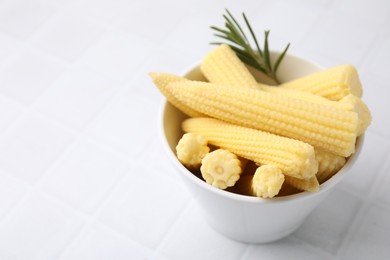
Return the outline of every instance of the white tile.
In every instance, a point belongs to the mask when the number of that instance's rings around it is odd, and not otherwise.
[[[126,20],[121,24],[120,28],[127,32],[133,34],[135,33],[147,38],[157,43],[161,42],[185,16],[188,12],[188,2],[180,1],[139,1],[135,7],[130,9]],[[152,4],[154,8],[150,8]],[[145,15],[146,12],[149,15]]]
[[[344,13],[331,10],[324,12],[319,18],[319,22],[314,25],[301,43],[301,47],[316,51],[325,55],[328,55],[338,60],[338,63],[348,63],[358,65],[361,61],[376,35],[374,30],[375,24],[367,19],[363,19],[357,15],[346,16]]]
[[[194,9],[187,16],[187,17],[180,22],[164,40],[164,44],[185,53],[185,57],[187,61],[193,63],[198,62],[209,52],[216,47],[208,43],[215,41],[215,37],[211,35],[214,33],[210,28],[211,25],[217,26],[221,26],[223,23],[222,13],[205,9]],[[223,11],[222,7],[220,11]]]
[[[9,36],[3,33],[0,33],[0,64],[2,64],[4,60],[5,59],[9,56],[18,51],[20,48],[21,43]]]
[[[40,3],[44,3],[48,5],[53,6],[55,8],[62,9],[60,8],[75,7],[76,2],[81,2],[78,0],[39,0]]]
[[[98,37],[102,34],[104,30],[101,26],[83,18],[72,14],[72,13],[67,12],[50,24],[50,29],[48,29],[34,39],[34,44],[44,50],[58,57],[67,61],[73,61],[80,57],[83,52],[98,39]]]
[[[36,1],[22,0],[14,1],[11,6],[10,4],[7,8],[0,11],[0,31],[8,33],[11,35],[23,40],[28,38],[36,32],[44,22],[46,22],[55,12],[53,8],[45,4],[40,3]]]
[[[292,2],[280,1],[276,1],[271,4],[265,5],[264,8],[259,8],[259,11],[254,15],[248,17],[253,29],[255,32],[260,44],[262,45],[264,37],[264,30],[270,30],[269,40],[270,48],[282,51],[289,41],[292,46],[298,45],[305,40],[306,35],[317,21],[322,13],[323,8],[307,2],[297,1]],[[242,21],[241,16],[238,20]]]
[[[193,4],[195,8],[205,8],[208,10],[215,12],[215,16],[222,18],[222,15],[226,13],[225,8],[229,10],[231,13],[239,15],[243,12],[248,16],[255,15],[255,12],[269,4],[266,0],[250,0],[244,1],[226,0],[214,1],[200,0],[202,1],[196,0]],[[274,2],[276,1],[271,1]]]
[[[330,253],[335,254],[344,238],[361,204],[359,199],[346,192],[340,190],[336,190],[325,199],[317,209],[307,218],[303,224],[293,235],[312,245]]]
[[[131,85],[131,88],[141,93],[157,102],[161,101],[164,98],[152,81],[148,74],[148,73],[153,72],[162,72],[175,74],[180,75],[184,75],[190,67],[195,66],[197,61],[190,61],[185,58],[185,53],[181,52],[176,49],[167,46],[165,47],[160,47],[153,51],[151,56],[140,69],[130,81],[128,84]]]
[[[325,253],[320,250],[316,250],[307,244],[291,236],[288,237],[270,244],[258,245],[251,245],[250,248],[243,258],[240,258],[240,260],[245,260],[268,259],[279,260],[288,259],[295,260],[308,259],[321,259],[325,260],[327,259],[331,259],[331,255]]]
[[[35,182],[41,177],[52,163],[66,148],[71,142],[73,138],[71,134],[40,118],[30,115],[26,115],[19,120],[12,130],[7,132],[0,141],[0,168],[12,175],[18,177],[27,182]]]
[[[91,13],[97,17],[105,23],[112,25],[116,25],[128,17],[132,9],[134,9],[138,1],[118,0],[84,0],[79,4],[78,8],[85,11],[87,15]]]
[[[77,129],[82,130],[91,121],[114,94],[120,89],[119,85],[103,76],[89,70],[75,69],[71,69],[66,72],[44,93],[39,97],[35,105],[35,109],[61,122]]]
[[[128,162],[105,150],[105,147],[100,147],[86,141],[81,141],[72,148],[55,167],[51,169],[42,185],[44,190],[50,194],[54,195],[75,208],[85,212],[90,213],[96,209],[122,176],[127,172],[129,167]]]
[[[174,228],[166,238],[161,248],[161,252],[169,259],[174,260],[182,260],[180,259],[195,260],[200,259],[205,260],[224,259],[229,260],[240,259],[247,245],[242,243],[236,242],[221,235],[208,226],[204,220],[199,208],[194,203],[190,209],[186,211]]]
[[[390,184],[390,174],[389,176],[390,168],[390,160],[389,153],[385,154],[387,155],[384,159],[380,169],[380,173],[379,171],[375,172],[376,175],[378,175],[377,184],[373,190],[373,197],[375,201],[380,201],[388,205],[390,205],[390,192],[389,188]]]
[[[117,260],[134,259],[147,259],[147,257],[150,253],[149,250],[118,234],[110,230],[105,229],[95,225],[88,228],[83,234],[81,238],[77,240],[77,243],[72,244],[59,259],[62,260],[78,260],[113,259]]]
[[[338,10],[344,13],[346,17],[353,15],[354,16],[358,16],[364,19],[370,20],[379,24],[381,24],[384,20],[390,13],[390,2],[386,0],[369,0],[371,1],[363,0],[340,0],[336,1],[333,1],[332,6],[331,6],[333,10]]]
[[[36,52],[32,50],[26,50],[26,51],[11,61],[7,65],[0,73],[0,93],[1,93],[16,100],[21,103],[29,105],[51,84],[56,80],[65,69],[63,65],[48,57],[39,52]]]
[[[390,50],[387,48],[390,44],[390,35],[385,36],[381,34],[377,39],[370,48],[366,55],[361,67],[366,71],[370,72],[372,77],[379,76],[386,78],[389,81],[390,77],[387,67],[388,69],[390,66]]]
[[[146,259],[151,260],[170,260],[170,259],[158,253],[155,253],[151,255]]]
[[[390,108],[390,104],[387,97],[390,97],[390,90],[388,87],[389,77],[381,76],[363,70],[360,73],[364,91],[363,96],[363,101],[365,101],[371,112],[372,116],[372,122],[368,129],[368,131],[372,130],[374,132],[379,133],[384,136],[390,137],[390,118],[388,112]]]
[[[83,221],[81,220],[70,211],[39,193],[35,193],[14,211],[12,215],[7,218],[0,227],[0,258],[5,259],[55,259],[58,255],[81,228]]]
[[[190,60],[184,55],[188,54],[179,50],[173,47],[167,46],[160,46],[153,54],[146,63],[143,68],[143,72],[146,77],[148,72],[164,72],[176,74],[184,76],[184,72],[185,73],[194,66],[200,64],[200,60]]]
[[[135,35],[127,35],[118,31],[110,31],[103,34],[101,38],[83,54],[78,63],[84,66],[87,66],[102,74],[117,80],[121,82],[132,77],[133,75],[143,63],[146,60],[150,57],[151,50],[155,47],[149,42]]]
[[[152,142],[148,149],[148,152],[143,155],[143,158],[154,162],[151,165],[156,171],[161,172],[161,175],[170,178],[180,181],[181,181],[178,170],[174,167],[167,155],[162,143],[160,136],[153,138]]]
[[[372,134],[368,132],[365,136],[365,141],[360,155],[356,163],[351,169],[350,173],[344,179],[341,184],[351,188],[362,194],[368,193],[374,182],[377,178],[380,170],[386,160],[386,156],[389,154],[390,148],[390,142],[385,139]]]
[[[29,189],[29,186],[22,182],[0,171],[0,180],[1,178],[0,185],[0,222],[6,214],[19,202]]]
[[[388,240],[390,242],[390,227],[388,223],[390,216],[390,210],[376,206],[373,203],[363,214],[356,226],[357,230],[351,237],[344,251],[341,255],[341,259],[387,259],[390,252]]]
[[[10,101],[4,97],[0,96],[0,135],[6,129],[7,129],[12,122],[16,119],[21,112],[21,108],[17,105]]]
[[[149,145],[151,136],[157,135],[158,119],[158,111],[155,104],[152,103],[144,97],[133,92],[132,89],[128,89],[125,93],[114,98],[104,111],[103,110],[88,127],[87,132],[90,136],[115,148],[125,153],[135,157],[145,150],[145,146]]]
[[[130,171],[126,180],[121,183],[119,188],[114,193],[107,202],[98,217],[100,221],[144,245],[150,248],[155,248],[164,236],[171,226],[175,223],[176,219],[188,202],[189,198],[188,192],[180,185],[163,176],[160,172],[155,171],[146,165],[151,162],[140,161]]]
[[[314,0],[316,1],[308,0],[301,0],[300,2],[316,5],[323,7],[330,7],[331,5],[335,0]]]
[[[11,3],[12,5],[12,0],[4,0],[0,2],[0,8],[5,8],[3,9],[7,8]]]

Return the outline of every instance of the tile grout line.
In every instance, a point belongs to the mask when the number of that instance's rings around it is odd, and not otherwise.
[[[348,228],[344,237],[336,251],[336,254],[341,257],[345,254],[347,248],[351,241],[351,237],[356,233],[358,229],[358,225],[361,220],[363,215],[366,211],[369,205],[368,200],[363,200],[357,212]]]
[[[58,128],[71,134],[76,137],[75,139],[85,139],[98,146],[102,146],[106,149],[120,157],[124,159],[128,160],[128,155],[124,152],[101,141],[95,138],[87,136],[87,132],[89,127],[93,123],[97,116],[106,110],[114,103],[115,99],[119,98],[122,91],[126,91],[122,88],[116,91],[119,93],[115,93],[104,105],[87,124],[82,130],[73,127],[66,124],[38,111],[32,106],[27,106],[23,104],[13,101],[15,100],[9,99],[14,104],[20,109],[20,113],[13,121],[9,126],[4,129],[2,134],[0,135],[0,139],[6,134],[11,131],[30,114],[42,119],[53,125]]]
[[[125,179],[129,178],[128,173],[126,173],[118,179],[111,189],[107,193],[99,204],[90,214],[86,213],[81,210],[74,207],[61,200],[55,196],[48,194],[44,191],[41,191],[53,198],[54,198],[62,204],[82,215],[84,219],[89,220],[83,226],[78,233],[64,248],[58,255],[58,259],[70,249],[72,245],[82,238],[88,228],[94,225],[98,225],[103,226],[108,229],[124,237],[128,240],[134,243],[150,250],[151,249],[137,241],[132,239],[108,225],[98,220],[99,215],[102,209],[106,206],[108,202],[112,197],[115,192],[120,186],[124,181]]]
[[[26,192],[18,202],[5,214],[0,222],[0,224],[6,220],[19,206],[38,190],[46,194],[46,192],[41,189],[42,184],[50,173],[51,169],[56,167],[56,165],[62,161],[63,157],[67,155],[81,140],[87,140],[93,144],[98,146],[103,147],[111,153],[129,163],[132,163],[127,154],[104,143],[94,138],[85,136],[88,129],[88,125],[93,122],[95,118],[91,119],[84,129],[80,131],[62,123],[55,119],[51,118],[46,115],[41,113],[33,108],[33,105],[28,106],[2,95],[4,97],[20,109],[20,113],[12,122],[9,126],[5,128],[0,136],[0,140],[6,134],[10,132],[30,114],[32,114],[47,121],[52,124],[61,129],[72,134],[74,138],[66,148],[61,153],[61,154],[54,159],[47,168],[38,181],[31,183],[19,178],[16,179],[24,184],[28,184],[30,190]],[[96,113],[96,116],[108,108],[115,99],[119,98],[121,93],[125,91],[125,88],[120,88],[106,103],[101,109],[101,111]],[[4,173],[15,178],[12,174],[5,170]]]
[[[161,249],[162,250],[166,242],[174,231],[179,222],[184,218],[186,212],[189,212],[191,208],[194,204],[195,203],[193,199],[191,198],[189,198],[189,203],[182,208],[176,219],[171,225],[165,233],[165,234],[161,239],[160,241],[154,249],[155,253],[157,255],[162,253]]]
[[[309,243],[303,239],[297,236],[294,236],[294,234],[291,234],[289,237],[294,240],[296,240],[304,244],[305,247],[309,248],[317,253],[317,252],[322,254],[324,255],[331,256],[333,260],[335,260],[335,257],[338,258],[338,255],[336,254],[334,254],[328,251],[323,250],[321,247],[313,245]]]
[[[353,236],[358,230],[358,225],[363,218],[364,214],[367,210],[372,204],[375,189],[379,184],[380,176],[381,175],[377,174],[372,182],[372,186],[371,184],[367,193],[369,196],[364,196],[359,193],[359,191],[352,191],[343,187],[341,188],[345,191],[360,199],[361,203],[356,214],[353,219],[341,243],[341,244],[336,251],[337,255],[343,256],[341,255],[346,253],[345,252]],[[383,164],[378,170],[379,173],[383,172],[387,165],[388,164]],[[389,158],[390,156],[389,154],[384,158]]]
[[[255,247],[257,246],[253,244],[246,244],[246,246],[241,255],[239,259],[237,260],[244,260],[248,259],[249,255],[253,252]]]
[[[125,234],[121,232],[107,224],[98,220],[99,215],[103,209],[114,195],[116,190],[119,189],[120,185],[128,178],[130,178],[129,174],[125,174],[114,186],[108,193],[99,205],[94,211],[92,215],[88,215],[79,210],[69,206],[70,207],[86,216],[90,219],[90,222],[84,225],[77,236],[72,240],[59,256],[59,260],[63,254],[70,248],[72,244],[76,242],[80,239],[87,229],[94,225],[98,225],[103,227],[132,242],[150,251],[152,256],[158,255],[159,253],[157,249],[150,248],[136,240],[129,237]],[[172,226],[174,227],[177,221],[183,217],[180,216],[185,213],[182,211],[187,211],[187,207],[188,209],[192,203],[188,203],[180,212],[177,220],[173,222]],[[163,239],[166,237],[164,235]]]
[[[43,192],[40,188],[41,183],[45,180],[45,176],[47,176],[51,169],[57,165],[69,151],[73,149],[73,147],[78,144],[77,143],[74,139],[62,152],[61,154],[60,154],[52,161],[48,167],[41,176],[40,179],[32,183],[26,181],[22,179],[20,180],[24,183],[27,183],[31,187],[30,191],[25,194],[19,201],[12,211],[10,211],[6,214],[1,222],[5,222],[6,219],[10,218],[18,206],[22,204],[30,198],[32,194],[36,193],[40,191]],[[12,176],[13,175],[7,172],[6,171],[7,174]]]
[[[127,179],[132,177],[128,174],[125,174],[121,181],[118,182],[113,189],[100,204],[101,205],[97,208],[93,214],[93,221],[100,224],[100,225],[104,226],[117,233],[120,234],[125,237],[129,240],[134,241],[138,244],[153,251],[153,250],[156,251],[156,249],[159,245],[158,244],[155,248],[151,248],[129,237],[124,233],[115,228],[110,225],[103,222],[97,219],[106,205],[114,195],[115,191],[120,188],[118,187]],[[181,219],[181,215],[192,205],[192,201],[191,198],[188,198],[189,203],[188,203],[182,208],[178,214],[179,217],[171,223],[171,229],[175,226],[177,221]],[[176,183],[175,181],[171,179],[167,179],[168,182]],[[131,167],[133,168],[137,167],[137,163]],[[152,166],[145,166],[151,169],[152,169]],[[166,235],[162,237],[162,241],[164,239]],[[167,232],[169,232],[169,228]]]
[[[369,57],[371,53],[371,51],[375,45],[381,37],[380,36],[382,32],[377,32],[374,37],[373,36],[370,42],[366,48],[363,52],[364,53],[357,64],[356,65],[357,67],[361,69],[364,65],[364,63],[367,59],[367,57]]]

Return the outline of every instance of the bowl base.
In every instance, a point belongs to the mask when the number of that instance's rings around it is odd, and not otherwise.
[[[280,240],[287,237],[297,230],[303,223],[305,221],[301,221],[301,222],[296,224],[288,229],[285,229],[277,233],[266,235],[243,234],[242,232],[238,233],[234,231],[228,231],[220,229],[211,223],[206,219],[207,224],[214,230],[218,233],[232,240],[243,243],[250,244],[263,244],[272,243]],[[262,234],[264,232],[258,232],[258,234]]]

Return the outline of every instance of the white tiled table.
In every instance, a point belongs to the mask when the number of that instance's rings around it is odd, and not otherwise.
[[[0,260],[27,259],[211,259],[243,260],[260,259],[390,259],[390,115],[390,2],[386,0],[318,0],[278,1],[264,0],[242,1],[170,0],[166,1],[100,0],[68,1],[54,0],[1,0],[0,5]],[[294,234],[276,243],[261,245],[248,245],[232,241],[216,233],[203,221],[198,207],[173,170],[162,150],[157,129],[160,106],[163,99],[147,77],[148,71],[182,72],[213,48],[207,43],[214,39],[208,25],[221,25],[225,6],[238,16],[244,10],[260,35],[267,29],[271,30],[270,42],[274,49],[279,50],[289,41],[292,45],[289,53],[303,56],[325,66],[352,63],[358,68],[365,90],[364,99],[371,109],[374,121],[367,132],[364,149],[353,173],[323,203]]]

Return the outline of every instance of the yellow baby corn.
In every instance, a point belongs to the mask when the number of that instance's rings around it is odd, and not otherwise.
[[[370,124],[372,120],[372,117],[370,111],[365,103],[358,97],[354,95],[350,94],[341,99],[340,101],[336,102],[337,103],[341,105],[347,110],[351,111],[355,111],[358,115],[359,119],[358,136],[359,136],[364,133],[367,128]]]
[[[251,186],[253,194],[258,197],[267,198],[272,198],[278,194],[281,188],[284,181],[285,181],[285,177],[282,172],[279,168],[273,165],[262,165],[256,170],[252,180]]]
[[[322,150],[320,149],[315,149],[316,159],[318,162],[318,166],[319,166],[317,175],[316,176],[320,184],[321,183],[322,183],[328,179],[342,168],[346,162],[346,158],[341,156],[336,155]]]
[[[357,72],[354,66],[349,64],[334,67],[318,72],[281,84],[279,87],[284,88],[296,89],[309,92],[336,101],[341,99],[348,94],[352,94],[361,98],[362,94],[362,86]]]
[[[217,87],[213,84],[204,82],[188,81],[168,84],[167,87],[173,96],[192,109],[216,118],[232,123],[269,132],[283,136],[300,140],[315,146],[342,156],[350,156],[355,150],[355,145],[359,120],[356,113],[339,108],[314,103],[299,99],[252,89],[248,89]]]
[[[204,157],[211,149],[207,146],[207,140],[202,136],[191,133],[187,133],[182,136],[177,145],[176,150],[177,156],[180,162],[187,167],[193,169],[199,169],[201,162]]]
[[[204,116],[203,114],[196,111],[187,106],[181,102],[176,98],[168,91],[167,91],[166,87],[168,83],[177,82],[187,80],[183,77],[182,77],[167,73],[162,73],[150,72],[149,75],[154,83],[160,91],[166,98],[169,102],[184,113],[191,117]]]
[[[333,101],[323,97],[307,92],[299,90],[293,89],[289,89],[276,87],[264,86],[263,91],[276,94],[283,95],[312,102],[315,103],[325,105],[343,109],[347,111],[357,112],[359,122],[357,131],[357,135],[359,136],[364,133],[367,128],[371,122],[371,115],[370,111],[364,102],[358,97],[354,95],[350,94],[347,95],[338,101]]]
[[[230,47],[226,44],[222,44],[207,55],[203,60],[200,67],[201,71],[208,80],[210,82],[222,85],[235,87],[234,86],[253,88],[259,88],[259,85],[256,80]]]
[[[202,176],[206,182],[215,187],[221,189],[225,189],[234,186],[243,170],[243,166],[237,156],[231,152],[227,150],[222,149],[218,149],[209,153],[203,158],[201,168],[200,168]]]
[[[365,103],[359,98],[351,94],[347,95],[339,101],[332,101],[322,97],[303,91],[292,89],[285,89],[278,87],[272,87],[263,85],[262,91],[283,95],[316,103],[333,106],[344,109],[348,111],[353,111],[358,114],[359,124],[357,135],[361,135],[367,128],[371,122],[371,115],[369,110]],[[166,95],[168,100],[172,103],[174,102],[178,108],[191,117],[196,117],[205,116],[203,114],[193,110],[176,99],[166,90],[166,86],[168,83],[179,82],[177,81],[184,82],[189,80],[186,78],[165,73],[151,73],[152,78],[163,94]],[[242,87],[237,85],[236,87]]]
[[[333,80],[340,80],[346,78],[346,81],[356,78],[358,88],[361,92],[361,87],[356,70],[350,65],[345,65],[333,68],[316,74],[298,79],[293,82],[286,83],[276,87],[258,83],[244,64],[237,56],[233,50],[227,44],[222,44],[211,52],[204,58],[200,67],[203,73],[210,82],[218,85],[245,88],[254,88],[269,92],[288,96],[309,101],[316,103],[341,107],[349,111],[354,111],[358,113],[360,122],[359,125],[358,135],[362,134],[371,122],[371,117],[370,112],[364,102],[355,95],[360,95],[359,91],[352,91],[354,95],[349,91],[345,91],[347,84],[343,84],[337,85]],[[328,99],[331,89],[334,97],[336,89],[340,90],[337,97],[331,99],[336,100],[341,99],[342,102],[333,102]],[[331,78],[331,82],[325,81],[325,76]],[[328,95],[327,98],[321,96],[321,94]],[[330,76],[334,72],[334,78]],[[310,89],[317,93],[311,93]],[[326,93],[324,89],[329,89]],[[328,87],[334,84],[334,87]],[[328,86],[324,87],[326,83]]]
[[[210,144],[217,146],[230,151],[237,155],[260,164],[274,165],[281,169],[284,174],[299,178],[309,178],[315,175],[318,169],[318,164],[315,159],[314,148],[309,144],[296,140],[283,137],[269,133],[228,123],[212,118],[192,118],[185,120],[182,124],[183,131],[198,134],[206,138]]]
[[[308,179],[300,179],[285,175],[285,181],[290,185],[297,189],[302,191],[317,192],[319,189],[319,183],[316,177],[317,176],[314,176]]]
[[[308,92],[333,100],[339,100],[348,94],[352,94],[359,97],[362,97],[362,88],[360,80],[356,70],[352,65],[348,64],[331,68],[281,84],[276,88],[285,89],[293,89]],[[241,88],[247,88],[268,89],[266,84],[256,83],[256,80],[244,64],[238,57],[234,51],[227,44],[222,44],[209,53],[203,60],[201,66],[201,70],[208,80],[212,83],[228,86],[238,86]]]

